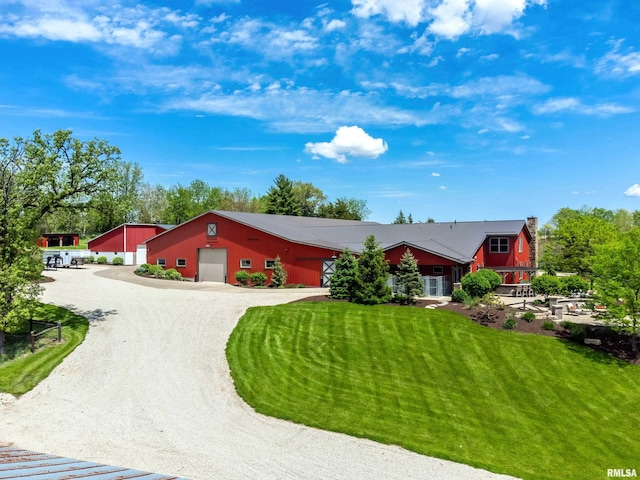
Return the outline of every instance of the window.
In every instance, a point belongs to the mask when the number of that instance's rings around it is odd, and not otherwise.
[[[241,259],[240,262],[240,268],[250,269],[251,267],[251,259]]]
[[[433,269],[433,274],[440,275],[444,273],[444,268],[441,266],[434,266]]]
[[[523,251],[523,239],[522,237],[518,237],[518,253],[522,253]]]
[[[269,259],[270,260],[265,260],[265,269],[274,269],[275,267],[275,260]]]
[[[208,223],[207,225],[207,229],[206,233],[207,237],[215,237],[218,235],[217,228],[217,223]]]
[[[186,267],[187,265],[187,263],[186,258],[179,258],[177,259],[176,260],[176,267],[180,268],[181,267]]]
[[[495,237],[490,239],[490,253],[509,253],[509,245],[508,238],[504,237]]]
[[[158,258],[157,261],[157,265],[162,266],[162,267],[166,266],[166,259],[164,258]]]

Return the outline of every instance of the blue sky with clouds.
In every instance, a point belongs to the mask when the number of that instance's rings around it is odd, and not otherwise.
[[[0,4],[0,42],[3,64],[0,74],[0,137],[28,136],[35,130],[72,129],[79,139],[102,138],[121,148],[123,159],[141,164],[147,182],[169,186],[198,178],[218,187],[248,187],[255,194],[265,194],[278,174],[317,185],[332,200],[342,196],[365,199],[372,212],[368,219],[391,223],[400,209],[417,220],[466,220],[519,219],[536,214],[544,224],[560,207],[640,208],[640,3],[621,0],[343,0],[324,3],[305,0],[193,0],[175,1],[143,0],[3,0]]]

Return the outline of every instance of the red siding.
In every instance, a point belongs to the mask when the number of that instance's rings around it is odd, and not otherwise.
[[[125,238],[125,225],[120,225],[114,229],[90,241],[88,245],[89,250],[93,252],[135,252],[138,245],[165,230],[162,227],[153,225],[126,225],[126,249],[123,250]]]
[[[459,263],[410,246],[402,245],[389,250],[385,251],[385,257],[392,267],[400,264],[401,259],[407,249],[408,248],[417,261],[420,272],[423,275],[441,275],[442,273],[436,274],[433,270],[433,266],[440,266],[445,267],[443,270],[445,275],[451,275],[451,266],[459,265]]]
[[[45,234],[37,239],[37,244],[39,247],[46,248],[48,247],[50,242],[52,247],[58,247],[61,238],[63,237],[67,244],[70,246],[68,240],[72,239],[72,245],[75,246],[79,245],[79,234],[63,234],[51,233],[49,234]]]
[[[530,237],[525,226],[518,236],[512,237],[508,237],[509,249],[507,253],[490,253],[490,237],[487,238],[476,254],[476,262],[474,262],[474,272],[479,267],[501,267],[520,266],[525,267],[530,266],[530,253],[529,251]],[[505,283],[518,283],[520,278],[509,273],[504,276]],[[522,250],[519,249],[519,239],[522,239]],[[523,279],[528,279],[528,275],[523,273]]]
[[[320,286],[321,282],[322,260],[337,256],[342,252],[322,248],[297,244],[241,224],[210,212],[167,232],[147,242],[147,263],[156,264],[158,258],[165,258],[167,268],[176,268],[176,259],[181,258],[186,259],[186,267],[177,268],[185,278],[196,278],[198,266],[197,252],[199,248],[227,248],[227,283],[235,283],[235,273],[240,270],[240,259],[251,259],[252,268],[248,272],[264,272],[270,280],[272,271],[264,268],[265,260],[272,260],[279,255],[288,274],[287,283],[296,283],[311,286]],[[207,223],[217,223],[217,237],[213,238],[205,236]]]

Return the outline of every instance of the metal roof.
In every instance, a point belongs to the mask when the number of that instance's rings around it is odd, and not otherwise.
[[[177,477],[151,473],[119,467],[109,466],[91,462],[87,462],[14,448],[15,447],[0,446],[0,479],[13,479],[64,480],[70,479],[113,480],[139,479],[146,480],[184,480]]]
[[[254,213],[213,211],[213,213],[294,242],[340,250],[347,248],[356,253],[360,252],[367,235],[374,235],[376,241],[384,251],[400,245],[408,245],[447,258],[464,263],[470,262],[488,235],[517,236],[525,226],[525,220],[431,223],[401,224],[382,224],[371,222],[292,216],[258,214]]]

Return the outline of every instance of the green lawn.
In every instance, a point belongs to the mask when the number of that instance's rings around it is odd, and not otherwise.
[[[232,334],[226,350],[238,394],[258,412],[308,425],[397,445],[421,453],[527,479],[567,479],[606,478],[608,468],[640,468],[638,429],[640,425],[640,369],[606,357],[580,346],[552,338],[488,329],[452,312],[404,307],[365,307],[351,304],[322,302],[293,304],[249,309]]]
[[[83,317],[77,315],[63,308],[50,305],[41,305],[38,309],[34,318],[50,321],[60,321],[62,325],[62,331],[63,343],[52,343],[48,346],[37,350],[33,354],[29,351],[20,357],[0,364],[0,391],[19,395],[29,391],[50,374],[52,370],[84,340],[88,327],[88,321]],[[27,335],[28,331],[28,326],[23,333]]]

